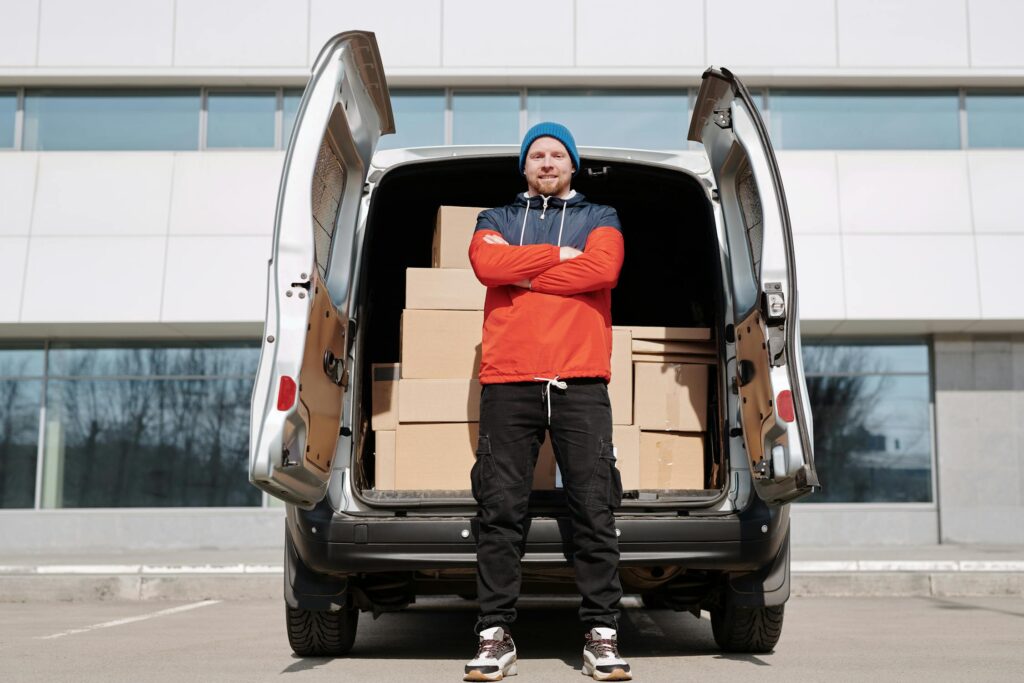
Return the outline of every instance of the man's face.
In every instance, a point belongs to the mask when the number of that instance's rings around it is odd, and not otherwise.
[[[527,153],[524,170],[530,193],[548,196],[560,196],[568,191],[574,169],[572,159],[565,146],[553,137],[539,137],[532,143]]]

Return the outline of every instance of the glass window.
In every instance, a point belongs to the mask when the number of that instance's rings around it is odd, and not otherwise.
[[[445,136],[445,94],[443,90],[418,91],[404,90],[392,92],[391,98],[396,130],[395,134],[382,136],[378,145],[378,149],[389,149],[405,147],[430,146],[444,145]]]
[[[285,89],[283,95],[283,131],[282,135],[283,147],[287,148],[296,118],[299,105],[301,101],[303,90],[299,89]]]
[[[968,130],[967,138],[968,146],[972,148],[1017,148],[1024,147],[1024,93],[1001,94],[991,93],[968,93],[966,99]]]
[[[207,124],[206,147],[211,148],[273,148],[275,140],[276,92],[210,92],[207,98]]]
[[[528,122],[530,126],[543,121],[555,121],[570,127],[578,146],[596,146],[653,149],[686,149],[688,145],[686,138],[689,122],[687,90],[671,91],[638,90],[634,91],[604,91],[600,90],[578,91],[530,90],[528,94]]]
[[[827,343],[808,343],[803,346],[806,377],[814,424],[815,460],[823,488],[809,498],[809,502],[928,502],[932,500],[931,395],[928,349],[924,344],[881,345]]]
[[[453,144],[516,144],[520,142],[519,122],[520,106],[520,94],[514,93],[455,92],[453,96],[452,104],[453,116]]]
[[[42,503],[44,507],[107,507],[228,506],[260,505],[261,493],[247,482],[250,399],[259,350],[254,344],[211,343],[207,345],[126,347],[62,345],[50,349],[43,445]]]
[[[15,122],[17,107],[17,94],[12,92],[0,92],[0,148],[13,148],[15,144]]]
[[[42,396],[43,349],[0,349],[0,508],[30,508],[34,506],[39,425]]]
[[[200,90],[95,90],[65,89],[61,90],[28,90],[25,95],[24,150],[195,150],[198,146]]]
[[[885,91],[800,91],[772,90],[770,94],[770,134],[774,146],[781,149],[956,149],[960,147],[958,93],[954,91],[889,92]]]

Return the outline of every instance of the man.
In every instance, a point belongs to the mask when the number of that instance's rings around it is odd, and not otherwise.
[[[475,627],[480,639],[477,656],[465,666],[465,680],[492,681],[517,673],[517,654],[510,630],[521,585],[520,563],[525,521],[534,469],[546,432],[550,432],[573,523],[573,564],[582,601],[579,616],[586,626],[583,671],[598,680],[630,680],[630,668],[617,652],[617,604],[622,594],[618,571],[619,554],[612,509],[621,503],[622,487],[614,458],[611,409],[606,384],[610,380],[611,328],[611,289],[616,285],[624,255],[622,231],[615,209],[591,203],[569,187],[581,165],[572,134],[563,125],[547,122],[531,127],[522,142],[519,165],[529,188],[510,205],[481,212],[468,252],[477,278],[487,287],[480,372],[481,392],[479,440],[471,476],[479,524],[477,544],[479,617]]]

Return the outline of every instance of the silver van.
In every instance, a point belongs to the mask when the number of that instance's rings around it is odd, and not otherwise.
[[[373,33],[353,31],[336,35],[320,51],[305,89],[286,154],[277,202],[262,351],[252,399],[250,482],[287,503],[284,592],[289,642],[299,656],[343,655],[353,646],[359,613],[399,610],[426,593],[473,597],[475,590],[475,504],[470,491],[387,491],[374,488],[374,440],[370,422],[371,363],[397,361],[406,267],[430,267],[433,221],[440,205],[493,206],[504,204],[523,184],[517,166],[518,146],[423,147],[374,153],[379,138],[395,131],[387,84]],[[770,651],[780,637],[784,605],[789,596],[789,503],[818,487],[812,454],[812,424],[801,358],[794,250],[785,194],[767,131],[747,90],[729,70],[712,68],[705,71],[687,136],[706,151],[667,152],[581,147],[582,167],[573,188],[617,210],[625,228],[626,258],[612,302],[615,324],[711,327],[718,356],[708,394],[707,454],[715,476],[706,490],[628,490],[616,515],[623,590],[641,595],[645,606],[710,613],[715,640],[726,651]],[[523,568],[523,593],[575,593],[567,509],[561,491],[534,491]]]

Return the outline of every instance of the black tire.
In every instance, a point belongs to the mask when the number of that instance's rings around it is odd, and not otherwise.
[[[711,620],[714,639],[723,651],[741,653],[767,653],[773,650],[781,635],[783,623],[784,605],[755,608],[739,608],[728,604],[724,607],[711,609]]]
[[[296,655],[304,657],[335,657],[347,655],[353,646],[357,629],[359,613],[358,609],[349,607],[334,612],[307,610],[286,606],[287,629],[289,644]]]

